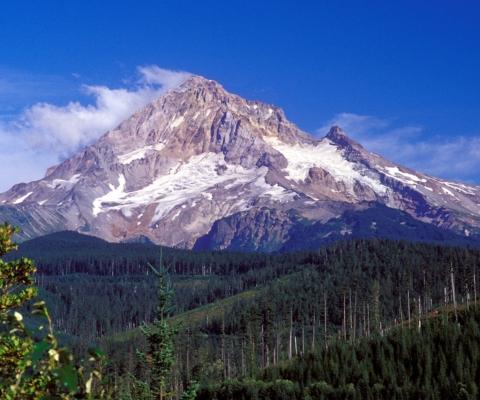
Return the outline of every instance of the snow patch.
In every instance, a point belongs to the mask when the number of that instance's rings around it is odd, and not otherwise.
[[[17,204],[21,203],[33,193],[34,192],[30,192],[25,195],[14,201],[13,204]]]
[[[442,189],[444,193],[449,195],[457,199],[457,198],[450,190],[443,187],[442,188]]]
[[[205,118],[207,118],[210,114],[211,113],[211,109],[207,109],[205,113]]]
[[[75,174],[68,180],[58,179],[54,179],[51,183],[47,183],[46,186],[55,189],[59,189],[70,190],[79,181],[81,174]]]
[[[262,189],[262,196],[270,196],[284,203],[288,202],[293,200],[297,195],[296,193],[290,190],[287,191],[286,189],[276,184],[272,186],[267,183],[264,176],[260,176],[254,183],[254,185]]]
[[[93,203],[93,209],[92,214],[96,217],[99,213],[103,211],[102,206],[103,203],[114,203],[119,201],[124,193],[125,186],[126,184],[126,180],[123,174],[120,174],[118,178],[119,184],[116,189],[111,183],[109,186],[111,191],[101,197],[95,199]],[[113,206],[109,208],[114,208]]]
[[[467,186],[461,183],[457,183],[444,181],[439,182],[447,186],[452,189],[456,190],[456,191],[471,195],[475,195],[474,190],[478,190],[478,188],[475,188]]]
[[[170,125],[171,128],[175,128],[179,126],[184,120],[184,116],[180,116],[174,120]]]
[[[400,171],[397,167],[388,167],[384,168],[388,171],[387,175],[406,184],[413,185],[417,182],[426,182],[426,179],[420,179],[418,176]]]
[[[48,200],[43,200],[41,201],[36,202],[40,205],[42,205]]]
[[[362,174],[357,165],[346,160],[343,155],[344,150],[339,150],[330,140],[323,140],[315,145],[307,145],[301,146],[297,144],[293,146],[285,144],[275,137],[264,137],[265,142],[284,155],[288,162],[288,166],[283,170],[288,174],[287,179],[298,182],[305,181],[308,175],[309,170],[314,167],[321,168],[330,173],[335,180],[344,182],[348,192],[355,197],[354,187],[357,182],[365,186],[369,187],[382,196],[386,196],[391,197],[391,189],[384,185],[378,180]]]
[[[129,164],[135,160],[142,159],[153,153],[155,151],[160,151],[165,147],[165,143],[156,143],[158,144],[143,147],[124,154],[119,156],[118,157],[119,162],[125,165]]]
[[[173,221],[180,215],[181,211],[182,210],[178,210],[178,212],[172,217],[172,221]]]
[[[187,162],[178,164],[170,170],[168,174],[158,177],[149,185],[139,190],[131,192],[125,192],[125,178],[122,173],[119,177],[119,184],[117,188],[110,186],[111,191],[103,196],[96,199],[93,204],[93,215],[97,216],[100,212],[107,212],[111,210],[132,210],[146,204],[158,204],[151,222],[152,226],[175,208],[192,201],[191,207],[196,207],[199,195],[213,202],[213,194],[208,192],[215,187],[221,187],[226,184],[235,183],[241,185],[251,184],[247,192],[248,197],[254,198],[269,196],[283,202],[295,197],[296,193],[278,186],[272,186],[266,183],[265,176],[269,170],[266,166],[255,169],[246,169],[238,165],[230,165],[225,163],[223,154],[205,153],[193,157]],[[218,164],[226,167],[222,175],[217,174]],[[248,202],[243,199],[239,201],[244,209],[248,209]],[[235,206],[239,207],[238,201]]]

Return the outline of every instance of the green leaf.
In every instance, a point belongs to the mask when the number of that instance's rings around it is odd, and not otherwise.
[[[35,364],[42,356],[45,352],[45,351],[49,349],[49,343],[45,341],[42,341],[34,346],[34,350],[32,354],[32,364]]]
[[[58,386],[67,389],[70,393],[74,393],[78,388],[78,377],[72,365],[68,364],[69,365],[64,365],[60,368],[55,371],[54,375],[58,377]]]
[[[104,353],[101,349],[97,348],[89,348],[88,351],[88,353],[92,356],[96,358],[102,358],[104,357]]]

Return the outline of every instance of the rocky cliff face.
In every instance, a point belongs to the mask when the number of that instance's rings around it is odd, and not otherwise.
[[[191,248],[198,238],[208,234],[217,220],[240,213],[251,216],[246,225],[269,227],[259,236],[267,240],[274,230],[277,238],[286,235],[285,230],[265,225],[266,209],[271,210],[268,218],[285,218],[287,210],[295,210],[304,218],[323,221],[336,217],[346,209],[361,209],[365,201],[375,201],[407,212],[418,219],[467,234],[480,228],[480,187],[436,178],[395,164],[377,155],[369,153],[359,144],[348,138],[339,127],[333,127],[325,138],[318,139],[300,130],[285,118],[283,111],[271,105],[244,99],[228,93],[216,82],[194,75],[177,88],[139,110],[115,129],[106,133],[93,145],[62,163],[49,169],[45,177],[39,181],[17,185],[0,196],[0,219],[22,226],[24,239],[63,229],[85,232],[112,241],[131,240],[141,236],[165,245]]]

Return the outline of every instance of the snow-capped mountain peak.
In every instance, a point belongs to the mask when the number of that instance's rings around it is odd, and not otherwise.
[[[234,214],[264,207],[280,210],[295,210],[306,218],[320,220],[334,218],[345,207],[366,207],[367,201],[375,201],[408,212],[421,220],[462,231],[475,229],[480,226],[480,195],[478,187],[439,179],[405,168],[366,151],[363,147],[346,136],[340,127],[333,127],[325,137],[320,139],[303,132],[286,119],[282,109],[257,101],[250,101],[229,93],[219,83],[197,76],[192,76],[177,88],[139,110],[113,130],[106,133],[96,143],[57,166],[50,168],[43,180],[15,186],[0,196],[0,212],[3,218],[21,224],[26,238],[52,231],[66,229],[87,232],[114,242],[145,236],[155,242],[173,246],[192,247],[197,239],[208,232],[215,221]]]

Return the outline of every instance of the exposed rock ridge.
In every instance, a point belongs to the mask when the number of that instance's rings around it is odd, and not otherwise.
[[[286,119],[283,110],[272,105],[244,99],[229,93],[218,83],[199,76],[192,76],[178,87],[140,109],[114,129],[106,133],[94,144],[60,164],[48,169],[45,177],[39,181],[16,185],[0,196],[0,217],[22,226],[25,238],[63,229],[78,230],[112,241],[130,240],[141,236],[169,246],[192,247],[196,239],[207,234],[216,221],[235,214],[248,215],[242,220],[259,225],[268,208],[270,215],[279,216],[294,208],[303,218],[324,221],[336,217],[348,208],[373,201],[408,212],[416,218],[464,233],[475,232],[480,226],[480,187],[436,178],[395,164],[366,150],[359,144],[347,137],[340,127],[334,126],[325,137],[320,139],[305,133]],[[274,230],[282,238],[287,233]]]

